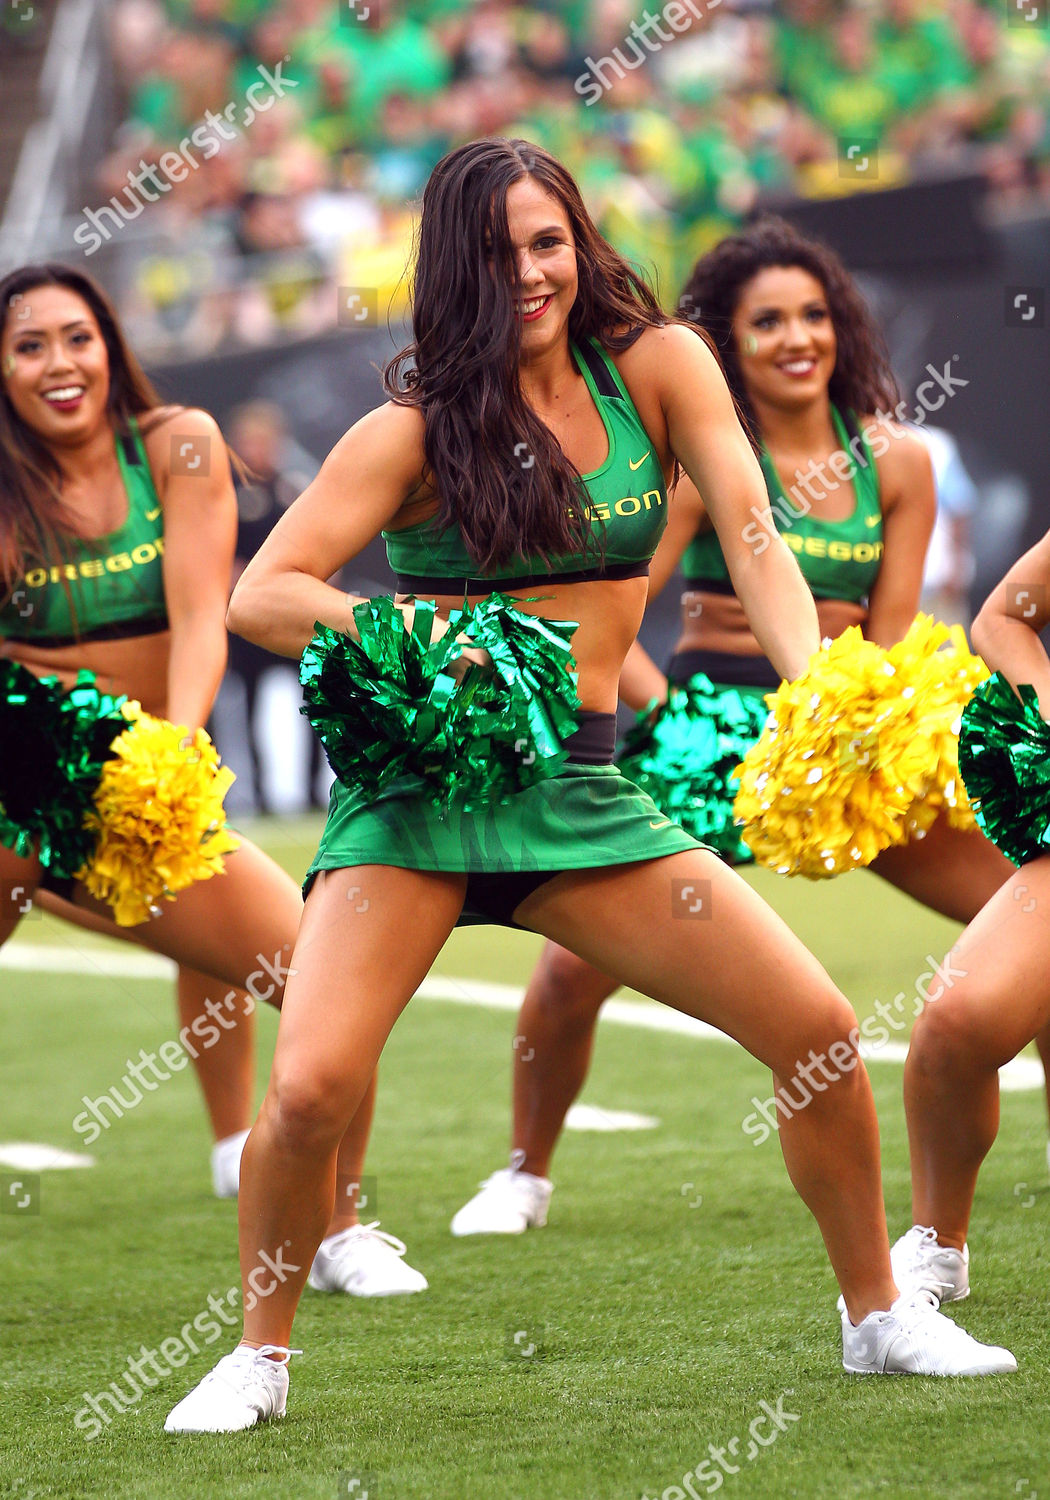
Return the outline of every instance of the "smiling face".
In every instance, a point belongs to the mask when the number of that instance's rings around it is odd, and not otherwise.
[[[567,210],[560,200],[548,193],[533,178],[522,178],[507,190],[506,209],[517,279],[512,295],[522,315],[522,359],[533,359],[567,341],[569,315],[577,295],[578,283],[575,242]]]
[[[750,401],[757,408],[764,403],[779,408],[800,408],[825,395],[835,366],[837,343],[827,299],[821,282],[799,266],[774,266],[762,270],[743,286],[733,319],[732,329],[742,375]]]
[[[99,325],[90,307],[77,293],[60,285],[43,285],[29,290],[10,303],[0,340],[0,369],[3,387],[18,418],[48,443],[62,445],[79,442],[94,433],[105,418],[110,378],[108,353]]]

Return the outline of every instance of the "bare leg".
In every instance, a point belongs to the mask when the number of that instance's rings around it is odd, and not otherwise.
[[[969,922],[1014,873],[1015,867],[979,829],[954,829],[942,812],[923,839],[885,850],[870,866],[873,871],[929,908],[962,923]]]
[[[394,1022],[422,980],[460,914],[465,877],[423,873],[384,866],[367,866],[321,873],[310,892],[295,948],[269,1087],[243,1157],[239,1208],[242,1275],[245,1287],[244,1343],[287,1347],[294,1315],[311,1262],[333,1211],[338,1143],[365,1097],[381,1051]],[[369,913],[356,915],[347,895],[353,889],[368,891]],[[265,1267],[264,1255],[281,1266],[280,1276]]]
[[[616,981],[554,943],[547,943],[531,979],[519,1014],[513,1061],[513,1148],[524,1152],[523,1171],[542,1177],[548,1176],[550,1160],[569,1109],[581,1091],[588,1072],[601,1003],[619,986]]]
[[[999,1120],[998,1068],[1015,1056],[1050,1020],[1050,856],[1021,868],[965,930],[951,955],[952,969],[964,971],[940,997],[927,1004],[915,1025],[904,1077],[913,1187],[913,1223],[935,1227],[940,1244],[960,1249],[965,1243],[979,1168],[996,1137]]]
[[[292,879],[272,860],[242,836],[240,848],[225,858],[225,873],[187,887],[173,902],[162,901],[160,915],[134,928],[120,930],[122,935],[134,934],[134,940],[234,989],[247,989],[257,998],[280,1006],[293,940],[303,908],[300,893]],[[108,918],[110,911],[78,886],[75,892],[76,905]]]
[[[212,1001],[225,1024],[219,1023],[220,1036],[210,1049],[197,1050],[194,1065],[215,1140],[221,1141],[249,1128],[253,1119],[254,1057],[255,1021],[253,1003],[244,990],[235,990],[229,1008],[222,1003],[225,997],[212,978],[193,969],[179,967],[176,985],[180,1030],[208,1017],[205,1004]]]
[[[199,971],[231,989],[249,988],[256,997],[280,1006],[289,955],[302,911],[300,892],[290,877],[272,860],[242,836],[240,849],[225,858],[225,872],[181,891],[176,900],[162,902],[160,916],[130,928],[116,926],[109,906],[94,900],[80,885],[74,887],[73,906],[45,892],[40,897],[42,904],[89,929],[128,941],[172,958],[178,965]],[[20,859],[7,849],[0,849],[0,944],[7,940],[20,918],[19,908],[35,893],[41,871],[37,858]]]
[[[245,840],[240,851],[226,859],[226,874],[185,890],[160,918],[132,929],[117,927],[105,906],[93,902],[78,888],[76,905],[47,892],[36,892],[35,899],[50,912],[85,929],[164,952],[178,961],[188,949],[197,959],[222,953],[226,947],[221,921],[235,919],[237,932],[226,931],[240,950],[241,984],[254,974],[257,994],[280,1008],[284,990],[287,961],[303,909],[300,895],[292,879]],[[217,1140],[250,1127],[253,1078],[254,1014],[227,952],[213,977],[190,966],[179,965],[180,1025],[191,1027],[190,1048]],[[40,871],[37,859],[22,860],[0,847],[0,946],[14,929],[36,888]],[[376,1080],[373,1076],[339,1147],[339,1178],[349,1184],[360,1183],[375,1104]],[[357,1223],[357,1189],[336,1205],[326,1235]],[[221,1018],[236,1018],[236,1026],[225,1026],[206,1014],[205,1002],[210,999]],[[217,1032],[220,1038],[210,1047],[192,1046],[193,1037]],[[207,1027],[192,1033],[193,1020],[204,1015]]]
[[[891,1273],[880,1173],[878,1128],[869,1082],[855,1049],[856,1021],[851,1008],[810,953],[746,883],[708,852],[688,852],[639,865],[562,874],[525,899],[514,918],[574,951],[627,984],[675,1008],[718,1026],[773,1069],[775,1087],[787,1084],[798,1107],[781,1119],[781,1143],[791,1180],[817,1221],[854,1325],[873,1310],[889,1308],[898,1294]],[[684,885],[709,891],[710,920],[689,920],[678,894]],[[817,1059],[832,1061],[831,1072],[814,1073]]]
[[[218,1029],[220,1038],[207,1050],[192,1049],[191,1055],[216,1142],[249,1128],[253,1119],[254,1051],[255,1032],[254,1007],[244,991],[235,991],[229,1005],[223,1003],[229,988],[208,975],[180,965],[176,985],[176,999],[180,1030],[187,1027],[195,1037]],[[47,890],[37,889],[33,904],[79,928],[143,945],[144,928],[120,928],[99,909],[79,906]],[[219,1026],[210,1018],[205,1007],[210,999],[223,1018]]]
[[[513,1066],[514,1092],[513,1148],[526,1152],[522,1169],[545,1178],[569,1108],[581,1091],[589,1067],[599,1009],[617,985],[612,978],[556,945],[547,945],[533,975],[519,1016]],[[1013,873],[1014,867],[981,832],[953,829],[942,815],[924,839],[884,852],[871,868],[883,878],[936,911],[960,921],[969,921]],[[1047,1031],[1047,1062],[1050,1070],[1050,1035]]]
[[[378,1070],[374,1070],[363,1097],[340,1142],[337,1157],[336,1180],[337,1189],[332,1214],[324,1234],[326,1238],[359,1223],[358,1200],[376,1099]]]

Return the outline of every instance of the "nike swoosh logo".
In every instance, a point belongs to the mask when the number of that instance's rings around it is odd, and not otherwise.
[[[145,519],[148,521],[152,521],[158,518],[161,514],[161,507],[157,506],[155,509],[145,512]]]
[[[882,517],[881,513],[875,516],[865,516],[865,523],[869,528],[873,528],[882,524]]]
[[[665,819],[660,821],[650,821],[649,824],[650,829],[657,831],[674,826],[670,820]]]
[[[636,461],[628,461],[630,470],[635,471],[641,466],[650,455],[651,450],[648,450],[641,458]]]

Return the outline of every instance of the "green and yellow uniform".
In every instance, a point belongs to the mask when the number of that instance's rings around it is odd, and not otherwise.
[[[137,424],[131,417],[129,434],[117,436],[116,451],[128,504],[126,520],[114,531],[95,538],[70,537],[64,542],[61,558],[35,556],[0,607],[0,638],[56,647],[94,641],[153,634],[169,629],[163,581],[163,514]]]
[[[856,506],[847,519],[832,521],[813,516],[808,491],[840,483],[833,462],[816,469],[812,475],[802,474],[793,489],[792,499],[786,496],[769,452],[762,446],[760,460],[775,526],[794,555],[814,597],[862,602],[867,598],[877,577],[883,553],[883,532],[877,468],[869,445],[851,417],[848,423],[833,405],[832,422],[840,446],[834,460],[854,486]],[[697,535],[684,552],[681,565],[687,588],[723,593],[732,593],[727,565],[715,531],[709,529]]]
[[[129,509],[121,527],[96,538],[65,538],[61,557],[35,556],[0,606],[0,638],[49,648],[155,634],[169,629],[163,578],[163,513],[137,423],[129,417],[129,432],[116,436],[116,452]],[[57,878],[47,866],[41,873],[40,886],[70,900],[74,880]]]
[[[307,892],[317,871],[373,863],[423,870],[467,873],[468,880],[461,923],[492,921],[512,925],[512,911],[533,889],[563,870],[603,867],[650,859],[702,846],[658,811],[651,799],[626,779],[612,763],[615,735],[615,715],[580,713],[580,727],[569,743],[570,760],[559,775],[473,814],[454,804],[444,816],[431,807],[422,782],[406,776],[373,801],[337,782],[332,789],[328,819],[304,886]],[[502,589],[542,588],[543,584],[644,576],[666,523],[667,501],[663,475],[638,413],[613,363],[595,340],[572,351],[605,426],[610,452],[600,468],[582,477],[593,541],[585,554],[557,558],[547,568],[537,559],[519,559],[495,576],[479,576],[456,527],[439,532],[430,520],[383,535],[401,593],[483,596]]]

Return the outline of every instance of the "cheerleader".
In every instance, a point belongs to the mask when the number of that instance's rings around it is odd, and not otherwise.
[[[698,262],[682,294],[681,307],[710,334],[722,354],[728,383],[759,441],[765,494],[742,521],[742,540],[759,557],[781,533],[815,598],[821,637],[836,637],[853,625],[884,648],[902,640],[916,613],[935,504],[931,463],[922,441],[898,423],[899,393],[874,319],[837,255],[771,216],[726,239]],[[766,697],[781,681],[735,593],[724,539],[688,476],[676,488],[668,527],[653,563],[650,597],[661,589],[680,564],[684,577],[680,635],[665,678],[638,646],[629,655],[620,693],[635,708],[667,701],[669,682],[679,741],[666,750],[628,744],[620,766],[654,793],[663,811],[703,838],[735,865],[754,858],[734,822],[730,774],[763,728]],[[516,1233],[545,1224],[552,1188],[548,1167],[566,1115],[586,1078],[600,1006],[617,988],[614,977],[549,943],[529,984],[515,1031],[525,1042],[514,1050],[512,1164],[494,1173],[452,1220],[453,1234]],[[922,837],[880,853],[869,868],[926,906],[961,923],[969,920],[1010,876],[1012,865],[978,830],[953,827],[943,812]],[[674,721],[661,727],[664,741],[672,739]]]
[[[206,722],[226,664],[225,610],[236,527],[236,508],[226,448],[214,419],[202,411],[163,406],[134,358],[107,297],[90,278],[63,265],[26,266],[0,281],[0,649],[11,684],[21,671],[73,688],[81,672],[90,672],[101,693],[137,700],[147,711],[195,732]],[[56,877],[47,858],[8,828],[7,847],[0,846],[0,945],[15,931],[28,898],[43,889],[52,908],[73,921],[141,944],[179,964],[180,1021],[218,1139],[212,1160],[217,1192],[235,1194],[239,1157],[251,1118],[253,1006],[243,988],[251,978],[257,994],[280,1004],[302,900],[291,878],[245,838],[226,858],[224,873],[188,887],[139,927],[115,926],[111,910],[90,897],[82,881]],[[426,1281],[402,1262],[400,1242],[357,1226],[356,1197],[347,1197],[333,1218],[314,1279],[340,1289],[416,1290]],[[368,1090],[341,1160],[347,1185],[359,1181],[374,1095]],[[0,804],[9,811],[13,797],[32,800],[33,765],[16,767],[23,784],[0,786]],[[201,1038],[220,1033],[210,1048]]]
[[[968,1230],[979,1169],[997,1134],[999,1122],[999,1070],[1050,1023],[1050,851],[1045,768],[1050,761],[1050,662],[1038,635],[1050,622],[1050,536],[1048,532],[1013,568],[986,601],[972,627],[975,646],[1002,678],[979,690],[964,716],[960,758],[970,792],[981,797],[980,817],[1020,867],[972,920],[950,953],[953,983],[935,1003],[928,1003],[916,1021],[904,1073],[904,1094],[911,1157],[913,1226],[894,1247],[894,1267],[902,1284],[930,1289],[942,1302],[963,1299],[969,1294]],[[1025,709],[1010,690],[1029,686],[1034,690]]]
[[[842,1363],[853,1372],[993,1373],[1016,1367],[1011,1354],[981,1347],[936,1311],[936,1298],[899,1299],[891,1274],[881,1195],[877,1125],[867,1075],[850,1041],[854,1013],[813,958],[748,885],[621,775],[612,763],[617,681],[645,606],[650,562],[666,519],[667,484],[679,462],[704,496],[756,638],[785,677],[800,673],[819,644],[816,608],[788,548],[775,534],[759,556],[742,539],[751,506],[765,508],[761,474],[714,355],[696,330],[668,323],[646,286],[595,229],[571,176],[550,154],[527,142],[493,138],[458,147],[436,166],[423,197],[413,307],[413,342],[386,372],[391,400],[352,427],[246,568],[230,602],[232,628],[323,675],[332,652],[374,692],[368,709],[389,728],[386,750],[401,772],[378,780],[374,744],[351,745],[313,865],[266,1098],[245,1152],[240,1199],[244,1339],[167,1417],[169,1432],[232,1432],[285,1413],[292,1324],[309,1262],[331,1209],[335,1150],[392,1028],[459,920],[521,926],[569,947],[615,978],[723,1029],[785,1079],[813,1047],[844,1058],[840,1078],[785,1122],[779,1135],[793,1183],[817,1219],[843,1296]],[[506,685],[507,725],[485,721],[484,744],[463,743],[463,772],[479,785],[500,760],[517,779],[548,733],[547,695],[528,691],[506,645],[512,631],[547,638],[551,656],[570,631],[579,707],[565,765],[520,790],[474,807],[452,778],[432,780],[425,743],[409,761],[420,714],[430,728],[435,762],[462,702],[444,675],[413,696],[406,667],[418,641],[456,652]],[[382,531],[399,589],[396,603],[350,599],[324,582]],[[674,921],[674,883],[709,883],[717,921]],[[475,673],[460,685],[468,702],[488,679]],[[533,750],[517,732],[520,712],[533,727]]]

